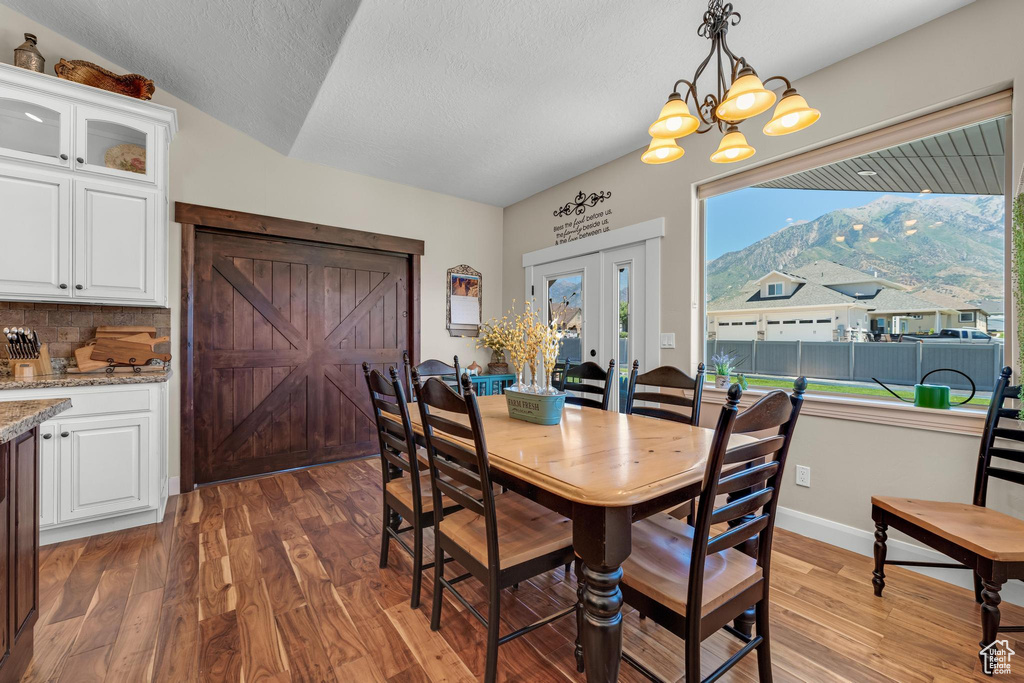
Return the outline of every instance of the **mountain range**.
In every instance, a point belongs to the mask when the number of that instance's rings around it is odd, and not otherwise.
[[[727,253],[707,263],[707,294],[709,302],[735,295],[772,270],[786,271],[820,260],[827,260],[909,286],[914,291],[928,289],[969,301],[984,299],[1003,300],[1004,245],[1004,198],[1000,196],[944,196],[928,197],[885,195],[861,207],[837,209],[809,221],[793,223],[742,249]]]

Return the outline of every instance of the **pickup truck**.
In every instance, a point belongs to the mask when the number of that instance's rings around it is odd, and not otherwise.
[[[944,328],[938,334],[918,335],[903,334],[900,341],[911,341],[956,343],[983,344],[995,342],[999,340],[986,333],[974,328]]]

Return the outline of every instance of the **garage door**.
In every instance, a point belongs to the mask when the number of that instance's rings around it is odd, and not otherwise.
[[[755,318],[726,318],[717,320],[717,338],[721,340],[736,340],[749,341],[756,340],[757,336],[757,322]]]
[[[830,313],[822,311],[814,313],[802,313],[798,315],[790,315],[767,318],[766,341],[832,341],[833,320]]]

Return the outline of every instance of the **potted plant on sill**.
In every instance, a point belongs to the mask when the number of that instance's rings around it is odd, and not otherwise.
[[[716,378],[715,383],[716,388],[727,388],[730,383],[730,377],[734,369],[739,363],[737,357],[729,353],[724,352],[713,355],[710,360],[715,369]]]

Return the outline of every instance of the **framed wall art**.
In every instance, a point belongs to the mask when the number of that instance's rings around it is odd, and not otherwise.
[[[463,264],[447,270],[446,278],[447,298],[447,326],[450,336],[463,337],[478,337],[482,314],[482,274],[469,266]]]

